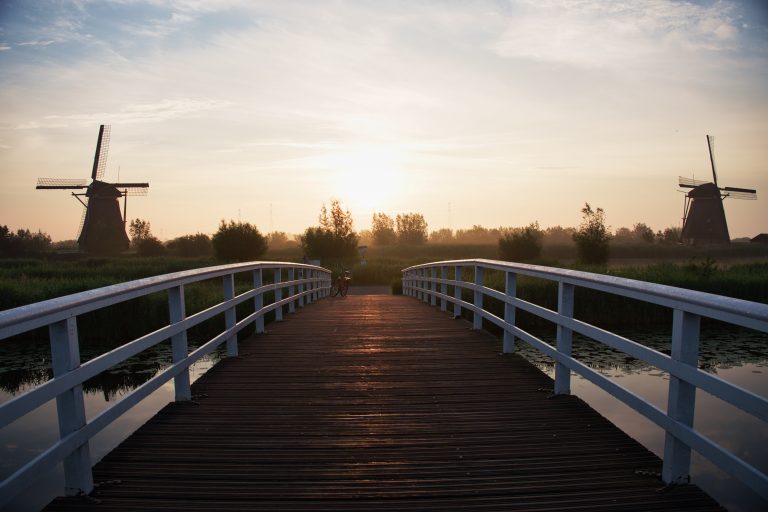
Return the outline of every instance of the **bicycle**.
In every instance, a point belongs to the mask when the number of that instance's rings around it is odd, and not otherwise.
[[[333,284],[331,290],[331,296],[334,297],[340,295],[343,297],[347,295],[351,278],[350,271],[344,270],[336,279]]]

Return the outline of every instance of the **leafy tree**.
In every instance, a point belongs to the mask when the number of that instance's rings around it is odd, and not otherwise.
[[[208,235],[201,233],[196,233],[198,234],[181,236],[167,242],[166,246],[169,251],[175,255],[181,257],[206,257],[211,256],[213,249],[211,239]]]
[[[17,257],[32,257],[39,256],[49,251],[51,247],[51,237],[41,231],[34,233],[27,229],[19,229],[15,233],[11,232],[7,226],[3,225],[0,228],[0,257],[12,258]]]
[[[635,238],[642,241],[650,244],[655,241],[655,236],[653,230],[648,226],[644,223],[635,223],[632,231]]]
[[[236,222],[231,219],[228,223],[221,219],[218,231],[213,236],[211,241],[216,258],[225,261],[243,261],[256,260],[265,253],[268,247],[266,239],[257,228],[249,223]]]
[[[663,231],[659,230],[656,235],[657,241],[662,244],[667,244],[669,245],[679,243],[681,240],[681,228],[672,226],[667,228]]]
[[[554,244],[562,244],[567,243],[569,244],[573,242],[573,236],[577,230],[571,227],[557,226],[548,227],[544,232],[544,239],[547,243]]]
[[[405,245],[415,245],[424,244],[427,239],[427,224],[422,214],[414,213],[398,214],[396,219],[398,243]]]
[[[136,250],[138,255],[142,257],[155,257],[163,255],[166,249],[163,243],[157,238],[151,235],[141,239],[136,243]]]
[[[513,261],[529,261],[538,259],[541,255],[542,247],[543,232],[540,228],[538,222],[534,222],[525,227],[512,229],[503,235],[498,242],[500,255],[502,259]]]
[[[583,220],[577,231],[574,233],[573,238],[577,246],[577,252],[578,258],[581,262],[589,264],[604,264],[607,262],[609,253],[609,243],[611,237],[605,224],[605,215],[602,208],[592,209],[589,203],[585,203],[585,207],[581,210],[583,215]]]
[[[332,200],[330,214],[323,203],[319,217],[319,226],[307,228],[299,238],[302,247],[306,255],[312,258],[329,259],[356,259],[359,238],[354,230],[351,213],[347,210],[343,210],[338,200]]]
[[[374,244],[382,246],[387,245],[394,245],[397,241],[397,233],[395,230],[395,221],[389,216],[384,213],[380,213],[374,212],[372,222],[372,233]]]
[[[448,228],[443,228],[431,232],[429,236],[429,242],[438,244],[442,243],[445,244],[449,243],[454,242],[454,235],[452,230]]]
[[[286,232],[278,231],[273,231],[267,235],[268,246],[273,249],[278,249],[295,246],[297,243],[295,239],[291,239]]]
[[[162,242],[151,233],[151,227],[149,222],[138,218],[131,221],[129,225],[129,232],[131,236],[131,243],[140,257],[153,257],[162,255],[165,251],[165,247]]]
[[[497,228],[488,229],[480,225],[474,225],[469,229],[460,229],[456,231],[455,238],[456,242],[460,243],[475,244],[491,244],[496,243],[502,234],[501,230]]]
[[[129,225],[129,233],[131,237],[131,241],[134,246],[141,240],[145,239],[151,236],[150,222],[138,218],[131,221]]]

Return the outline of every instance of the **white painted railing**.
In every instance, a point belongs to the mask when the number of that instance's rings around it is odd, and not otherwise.
[[[264,314],[274,310],[276,321],[282,320],[284,305],[289,312],[328,295],[332,274],[326,269],[311,265],[270,262],[253,262],[197,269],[148,278],[92,290],[0,312],[0,340],[41,327],[48,327],[51,347],[53,378],[0,406],[0,429],[52,399],[56,399],[60,436],[59,440],[0,484],[0,509],[24,489],[33,484],[38,476],[63,461],[66,495],[89,493],[93,488],[89,443],[91,438],[166,382],[173,379],[176,400],[191,400],[189,366],[225,342],[228,357],[237,355],[237,332],[255,322],[256,333],[264,332]],[[77,326],[78,315],[160,291],[167,291],[170,315],[169,325],[136,339],[81,365]],[[142,385],[90,420],[86,421],[82,382],[167,339],[172,339],[172,364]],[[200,312],[187,316],[185,312],[184,286],[192,283],[219,278],[223,281],[223,301]],[[226,329],[190,353],[187,344],[187,330],[222,313]],[[252,285],[248,291],[235,296],[235,274],[251,273]],[[254,312],[239,321],[236,320],[236,306],[252,299]],[[272,271],[272,283],[263,285],[263,273]],[[264,295],[273,291],[274,301],[265,305]]]
[[[768,500],[768,475],[723,448],[693,428],[696,389],[701,389],[743,410],[764,422],[768,422],[768,399],[697,368],[700,318],[705,317],[768,333],[768,305],[689,290],[599,274],[490,260],[474,259],[437,262],[414,266],[403,270],[403,293],[436,306],[439,299],[443,312],[453,303],[453,317],[460,317],[463,308],[473,313],[473,328],[481,329],[483,318],[503,329],[503,352],[514,352],[517,337],[555,360],[554,394],[569,394],[571,369],[655,423],[666,431],[662,475],[665,484],[674,484],[689,480],[691,449],[695,450]],[[574,290],[578,287],[592,289],[670,308],[673,313],[671,357],[631,340],[573,318],[574,306]],[[666,412],[572,357],[571,348],[573,331],[670,373]],[[558,310],[554,311],[518,298],[516,292],[518,274],[552,281],[558,284]],[[557,328],[555,347],[516,326],[515,317],[518,308],[555,324]],[[503,292],[485,286],[485,270],[503,272],[505,287]],[[483,308],[483,297],[493,297],[504,304],[503,318]],[[469,268],[474,272],[474,282],[462,281],[462,271]],[[473,302],[462,301],[462,290],[473,291]]]

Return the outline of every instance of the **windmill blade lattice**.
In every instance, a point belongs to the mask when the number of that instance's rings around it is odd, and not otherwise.
[[[698,180],[681,176],[679,176],[679,187],[692,188],[707,183],[706,181]]]
[[[723,187],[723,196],[729,197],[737,199],[756,200],[757,198],[756,190],[752,189],[747,189],[731,187]]]
[[[75,189],[86,188],[86,184],[87,180],[83,179],[53,178],[38,178],[36,189],[66,189],[71,188]]]
[[[104,175],[106,167],[106,162],[108,153],[111,129],[111,125],[101,125],[98,138],[92,173],[92,180],[100,180]]]

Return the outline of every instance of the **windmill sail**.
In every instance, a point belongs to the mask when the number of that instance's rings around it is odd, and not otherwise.
[[[87,188],[86,180],[84,179],[51,178],[38,178],[37,182],[36,189],[80,189]]]
[[[104,175],[106,167],[106,163],[109,145],[111,128],[110,125],[100,125],[99,135],[98,137],[91,178],[93,180],[100,180]]]
[[[713,153],[714,147],[713,149],[714,143],[714,136],[706,135],[708,146],[711,166],[713,177],[713,182],[716,186],[718,185],[717,180],[716,168],[715,166]]]

